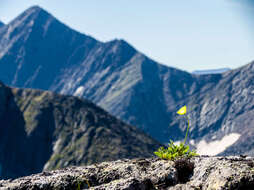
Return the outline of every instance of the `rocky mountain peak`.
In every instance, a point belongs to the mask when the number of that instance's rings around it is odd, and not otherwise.
[[[46,10],[45,10],[41,7],[38,5],[34,5],[27,9],[28,12],[28,10],[41,11],[41,10],[46,12]]]
[[[13,20],[8,25],[8,29],[7,35],[9,38],[14,37],[16,37],[18,35],[30,33],[33,31],[34,32],[38,32],[38,31],[41,26],[44,30],[48,30],[47,29],[52,22],[56,22],[56,18],[54,17],[46,11],[38,6],[34,6],[23,12],[23,13]]]
[[[44,84],[42,89],[47,89],[54,79],[67,63],[70,66],[77,63],[76,59],[87,55],[90,50],[99,42],[92,38],[75,31],[59,21],[45,10],[37,6],[35,6],[28,9],[23,13],[0,30],[0,57],[4,67],[0,72],[1,80],[10,85],[18,87],[29,87],[36,88],[36,83]],[[3,74],[9,69],[9,63],[11,63],[14,62],[15,71],[11,75],[7,74]],[[38,77],[48,73],[49,70],[51,74],[48,75],[48,80],[42,82]],[[7,52],[14,55],[18,55],[19,59],[14,58],[9,58],[6,53]],[[20,84],[24,82],[24,81],[25,78],[25,86]],[[50,57],[50,61],[46,60]]]
[[[36,16],[37,14],[37,17],[40,13],[45,15],[53,17],[51,14],[44,9],[37,5],[33,6],[24,11],[19,17],[29,16],[33,16],[31,15]]]
[[[14,44],[15,43],[23,43],[30,39],[31,35],[34,33],[38,33],[39,37],[41,34],[45,35],[51,23],[56,22],[56,19],[46,11],[41,8],[37,6],[35,6],[28,9],[21,14],[4,27],[0,32],[0,51],[4,52],[9,51],[9,50]],[[33,40],[34,44],[37,40]],[[5,47],[8,46],[8,48]]]
[[[12,23],[21,22],[25,23],[26,22],[30,22],[31,20],[35,20],[41,16],[42,15],[44,15],[48,17],[53,17],[53,16],[49,14],[46,10],[43,9],[38,6],[34,6],[32,7],[31,7],[26,10],[11,22]]]
[[[73,35],[74,35],[79,32],[77,32],[71,29],[42,8],[38,6],[34,6],[29,8],[9,23],[4,31],[0,32],[0,36],[3,35],[3,40],[16,39],[14,40],[20,39],[24,42],[33,36],[34,36],[33,43],[39,43],[38,39],[42,39],[49,35],[54,35],[50,37],[53,38],[57,35],[61,36],[62,33],[63,35],[66,31],[67,32]],[[83,35],[84,38],[87,35]]]
[[[217,74],[196,75],[159,64],[138,51],[125,41],[116,39],[109,42],[103,43],[73,30],[63,24],[38,6],[29,9],[12,22],[0,28],[0,78],[5,84],[17,87],[42,89],[82,97],[92,101],[114,115],[128,123],[144,130],[162,143],[166,143],[171,139],[175,141],[183,140],[186,129],[186,123],[176,116],[176,110],[183,105],[187,105],[191,111],[191,120],[190,137],[194,144],[199,149],[207,150],[219,141],[223,148],[217,151],[222,153],[228,147],[224,142],[223,138],[233,137],[229,146],[235,146],[235,148],[226,151],[231,154],[236,153],[244,154],[252,150],[254,156],[253,141],[249,141],[254,133],[253,125],[254,91],[254,62],[243,67],[223,73]]]
[[[116,47],[123,48],[129,48],[134,49],[129,43],[122,39],[115,39],[106,43]]]

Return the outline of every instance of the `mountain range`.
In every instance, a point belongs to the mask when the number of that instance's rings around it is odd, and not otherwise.
[[[177,115],[176,111],[183,105],[187,105],[190,122],[190,144],[198,149],[198,152],[205,154],[247,154],[254,155],[254,141],[251,137],[253,133],[253,107],[254,103],[253,82],[254,73],[253,68],[254,63],[250,63],[237,69],[217,74],[196,75],[171,67],[160,64],[141,53],[124,40],[114,40],[107,42],[101,42],[89,36],[73,30],[58,20],[46,11],[35,5],[27,10],[8,24],[0,28],[0,80],[10,86],[48,90],[63,94],[73,95],[87,99],[100,106],[111,114],[124,121],[143,130],[161,143],[166,143],[171,139],[177,141],[183,140],[187,126],[184,118]]]
[[[170,68],[155,62],[136,50],[126,42],[122,40],[115,40],[105,43],[100,42],[86,35],[84,35],[72,30],[57,20],[51,15],[39,7],[36,6],[29,9],[15,19],[7,25],[0,29],[0,80],[9,85],[17,87],[49,90],[63,94],[70,94],[89,99],[112,114],[125,121],[146,131],[160,141],[167,141],[169,137],[165,128],[169,123],[170,115],[169,108],[176,105],[189,91],[193,93],[203,86],[217,81],[217,77],[203,76],[201,81],[197,79],[199,78],[188,73],[174,68]],[[181,133],[179,130],[177,135]]]
[[[226,72],[230,70],[230,68],[222,68],[218,69],[214,69],[202,70],[196,70],[191,73],[198,75],[211,74],[218,74]]]
[[[26,89],[11,88],[0,83],[0,178],[5,179],[18,177],[32,174],[47,170],[61,168],[73,165],[83,165],[126,158],[151,157],[153,153],[161,144],[154,140],[135,127],[126,124],[120,121],[89,101],[77,97],[55,94],[49,91],[45,91]]]

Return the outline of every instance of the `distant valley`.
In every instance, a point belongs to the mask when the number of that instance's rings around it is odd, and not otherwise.
[[[253,138],[254,128],[253,116],[254,112],[254,63],[250,63],[242,67],[222,73],[214,74],[197,75],[157,63],[138,51],[124,40],[113,40],[105,43],[98,41],[90,36],[85,35],[71,29],[56,19],[46,11],[36,6],[27,10],[8,24],[0,28],[0,80],[8,85],[16,87],[41,89],[69,95],[73,95],[87,99],[100,106],[111,114],[124,121],[143,130],[161,143],[166,143],[171,139],[177,141],[183,140],[186,129],[186,124],[184,119],[175,113],[182,105],[187,105],[191,120],[190,137],[189,142],[203,154],[209,154],[209,147],[221,147],[215,151],[213,155],[245,154],[254,155],[254,142]]]

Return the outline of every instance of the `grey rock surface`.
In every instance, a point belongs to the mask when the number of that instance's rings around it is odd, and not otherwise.
[[[81,167],[71,167],[59,170],[50,171],[46,171],[42,173],[20,178],[13,180],[0,180],[0,190],[21,190],[25,189],[30,190],[35,189],[39,190],[45,189],[49,190],[58,189],[66,190],[77,189],[112,190],[154,190],[158,189],[163,190],[243,190],[250,190],[254,188],[254,162],[253,158],[227,157],[196,157],[191,159],[195,167],[193,172],[185,183],[179,181],[179,170],[176,169],[173,161],[162,160],[158,158],[136,159],[126,159],[109,162],[105,162],[93,165]]]

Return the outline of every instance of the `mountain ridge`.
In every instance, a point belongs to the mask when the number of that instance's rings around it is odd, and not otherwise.
[[[166,143],[171,139],[175,141],[180,141],[184,139],[186,124],[183,118],[178,116],[176,112],[182,105],[187,105],[191,119],[190,138],[192,145],[198,149],[205,149],[217,142],[222,143],[224,138],[232,137],[230,145],[221,144],[222,149],[215,153],[222,154],[242,154],[252,152],[252,141],[243,142],[253,133],[251,127],[252,105],[254,101],[252,78],[253,62],[245,66],[220,74],[197,75],[160,64],[142,54],[125,41],[121,40],[115,40],[103,43],[74,32],[70,28],[62,30],[63,26],[51,23],[45,35],[43,25],[37,23],[38,29],[29,31],[29,27],[23,28],[21,32],[14,33],[10,36],[8,32],[9,25],[0,28],[0,48],[0,77],[6,84],[19,87],[49,90],[59,93],[79,96],[90,100],[120,119],[143,130],[162,143]],[[17,28],[23,24],[14,19],[13,23],[17,23]],[[230,147],[239,147],[230,150]],[[61,32],[61,36],[56,34]]]
[[[191,73],[193,74],[199,75],[210,74],[218,74],[226,72],[232,70],[229,68],[217,68],[219,69],[214,69],[200,70],[196,70]]]
[[[142,103],[139,107],[138,110],[131,108],[133,114],[128,114],[125,107],[129,104],[137,104],[140,100],[133,100],[132,97],[140,94],[139,90],[144,83],[151,89],[157,89],[156,85],[150,85],[150,78],[162,85],[163,83],[161,76],[153,77],[153,72],[148,70],[155,69],[159,75],[160,69],[168,75],[175,72],[182,73],[182,75],[190,75],[185,72],[181,71],[158,64],[141,53],[137,51],[125,41],[121,40],[114,40],[106,43],[102,43],[92,40],[88,44],[84,39],[82,43],[79,38],[74,46],[69,47],[73,37],[71,32],[67,33],[64,39],[58,40],[59,36],[54,37],[56,33],[51,33],[48,29],[46,35],[52,40],[48,40],[42,33],[37,31],[43,30],[41,26],[35,31],[32,30],[30,34],[27,38],[31,39],[30,42],[24,41],[21,43],[14,43],[7,39],[12,45],[13,43],[19,48],[12,48],[8,50],[9,54],[7,54],[0,50],[1,54],[5,55],[0,61],[0,80],[11,86],[49,90],[66,94],[76,94],[91,100],[105,109],[116,114],[116,116],[138,126],[142,129],[147,128],[148,124],[143,124],[143,121],[131,121],[136,119],[132,116],[137,113],[144,112]],[[154,105],[156,105],[164,98],[163,92],[159,92],[158,97],[146,97],[147,101],[154,99]],[[151,114],[147,112],[148,116],[155,114],[159,116],[160,114],[166,116],[161,110],[167,109],[162,107],[158,109]],[[34,12],[38,12],[38,7],[27,10],[21,17],[25,15],[30,15]],[[154,90],[147,92],[147,88],[142,90],[141,95],[145,93],[149,96]],[[23,59],[19,60],[8,55],[10,54],[17,55]],[[119,105],[125,99],[132,101],[123,105]],[[87,38],[81,35],[74,33],[74,36],[78,35],[80,39]],[[56,44],[60,44],[61,50],[56,49]],[[11,70],[9,65],[5,64],[9,62],[13,64]],[[65,50],[74,47],[71,53]],[[143,116],[141,114],[138,120],[142,120]],[[18,22],[16,18],[11,24]],[[11,45],[2,45],[4,47],[11,47]],[[59,29],[54,24],[53,28]],[[104,79],[109,79],[105,84]],[[23,32],[25,36],[29,32]],[[151,110],[155,109],[151,104]],[[153,121],[149,121],[154,123],[153,126],[157,124]],[[22,27],[24,31],[28,29]],[[36,25],[43,26],[41,23]],[[0,46],[4,41],[2,39]],[[159,110],[159,114],[155,113]],[[164,121],[163,117],[159,117]],[[38,42],[38,39],[43,39]]]
[[[10,88],[0,83],[0,150],[2,153],[0,156],[0,179],[14,178],[40,172],[44,170],[50,170],[75,165],[83,165],[125,158],[148,157],[152,156],[154,151],[160,146],[159,142],[154,140],[140,130],[121,121],[110,115],[105,111],[91,102],[86,100],[71,96],[55,94],[49,91],[44,91],[29,89]]]

